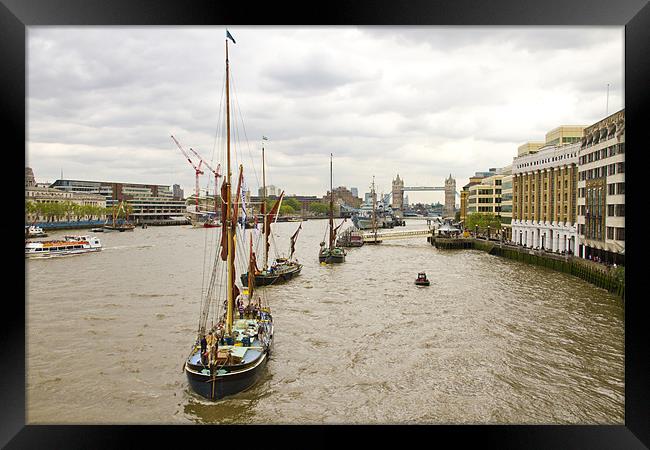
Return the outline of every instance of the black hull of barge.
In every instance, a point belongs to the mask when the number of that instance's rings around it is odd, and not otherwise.
[[[265,286],[289,280],[300,274],[302,265],[294,270],[285,272],[279,274],[265,275],[255,275],[255,286]],[[248,272],[241,275],[240,279],[243,285],[246,286],[248,285]]]
[[[193,391],[203,397],[210,400],[218,400],[231,395],[244,391],[248,389],[258,382],[263,373],[267,363],[269,354],[267,353],[260,358],[264,359],[256,365],[248,369],[238,372],[222,375],[211,376],[193,372],[185,369],[188,381]]]
[[[344,263],[345,261],[345,256],[323,256],[319,255],[319,262],[322,263],[330,264],[335,263]]]

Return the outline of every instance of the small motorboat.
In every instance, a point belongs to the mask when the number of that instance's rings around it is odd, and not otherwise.
[[[414,283],[419,286],[428,286],[430,285],[430,281],[427,279],[426,274],[427,273],[422,272],[417,274],[419,275],[418,276]]]

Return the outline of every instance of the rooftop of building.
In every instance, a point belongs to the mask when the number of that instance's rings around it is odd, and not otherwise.
[[[170,185],[166,185],[149,183],[135,183],[129,182],[107,181],[86,180],[72,179],[58,179],[53,183],[52,182],[51,187],[55,185],[60,185],[71,182],[78,183],[86,183],[96,185],[116,185],[116,184],[124,186],[151,187],[159,187],[170,188]]]

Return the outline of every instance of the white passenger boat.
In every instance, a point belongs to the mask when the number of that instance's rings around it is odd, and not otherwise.
[[[43,241],[26,241],[25,246],[25,256],[31,258],[42,258],[60,256],[69,256],[91,252],[102,251],[102,246],[99,238],[92,236],[65,236],[64,239]]]

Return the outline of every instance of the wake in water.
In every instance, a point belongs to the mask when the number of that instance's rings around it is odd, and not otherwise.
[[[136,249],[144,249],[151,248],[155,247],[155,245],[149,244],[147,245],[125,245],[109,247],[104,248],[103,251],[114,250]]]

